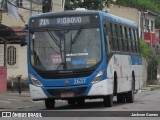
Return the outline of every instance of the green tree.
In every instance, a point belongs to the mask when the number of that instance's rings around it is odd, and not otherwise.
[[[158,79],[156,78],[157,74],[158,61],[156,57],[151,57],[151,58],[148,63],[148,67],[147,71],[148,77],[148,82],[153,82],[151,81]]]
[[[159,2],[155,0],[118,0],[114,3],[116,4],[125,6],[137,8],[141,10],[148,10],[148,9],[153,11],[156,12],[160,12],[159,9],[160,11],[159,4],[156,4]]]
[[[159,57],[153,55],[157,55],[156,54],[153,48],[152,48],[146,44],[145,40],[142,40],[141,38],[140,42],[141,54],[148,62],[148,66],[147,70],[148,78],[147,77],[148,81],[148,82],[152,82],[151,81],[156,79],[157,74],[157,70]]]
[[[151,47],[146,44],[145,40],[141,39],[140,42],[141,54],[144,58],[149,59],[151,54],[155,53],[154,52],[154,51]]]
[[[65,8],[68,10],[72,10],[76,8],[85,8],[89,10],[101,10],[106,6],[110,6],[108,5],[114,1],[115,0],[82,0],[84,1],[80,0],[71,0],[70,3],[65,5]]]

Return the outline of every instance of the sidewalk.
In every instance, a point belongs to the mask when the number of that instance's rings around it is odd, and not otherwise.
[[[20,95],[18,91],[12,91],[14,92],[10,91],[7,91],[7,93],[0,93],[0,95],[11,96],[25,97],[30,97],[30,92],[28,91],[22,91]]]
[[[138,92],[143,92],[150,91],[151,87],[147,86],[146,87],[142,87],[139,91],[138,89]]]
[[[147,85],[146,87],[142,87],[139,91],[140,92],[151,91],[160,90],[160,85],[159,84],[157,85]]]

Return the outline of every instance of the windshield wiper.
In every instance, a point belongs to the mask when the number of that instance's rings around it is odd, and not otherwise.
[[[58,54],[61,54],[58,52],[47,42],[48,44],[47,45],[54,51]],[[48,34],[50,35],[49,32]],[[51,36],[50,37],[53,39]],[[44,36],[44,35],[43,34],[43,36]],[[58,45],[58,47],[59,47],[59,46]]]
[[[80,27],[77,32],[77,33],[74,38],[72,42],[72,44],[76,44],[74,43],[76,42],[78,38],[81,33],[83,27],[81,25]]]
[[[56,69],[57,70],[61,67],[59,66],[63,66],[64,69],[66,69],[66,63],[60,63]]]
[[[61,55],[62,60],[64,61],[62,63],[60,63],[60,65],[57,67],[57,71],[62,64],[64,69],[66,69],[66,60],[65,60],[65,54],[66,54],[65,48],[63,49],[63,47],[65,47],[65,40],[64,40],[64,43],[62,42],[62,39],[60,39],[60,44],[57,39],[54,36],[50,31],[47,31],[51,38],[52,38],[53,41],[54,41],[56,44],[60,48],[60,55]],[[58,37],[61,37],[58,35]],[[56,34],[57,35],[57,34]],[[65,38],[64,39],[65,39]]]
[[[60,43],[58,41],[53,35],[50,31],[47,31],[47,32],[52,39],[56,44],[58,47],[61,47]]]

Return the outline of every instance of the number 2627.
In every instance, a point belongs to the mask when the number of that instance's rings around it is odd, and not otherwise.
[[[74,82],[74,84],[82,84],[86,83],[86,79],[75,79]]]

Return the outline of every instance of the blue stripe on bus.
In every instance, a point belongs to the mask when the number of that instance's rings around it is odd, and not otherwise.
[[[142,57],[140,56],[130,56],[130,64],[133,65],[142,65]]]

